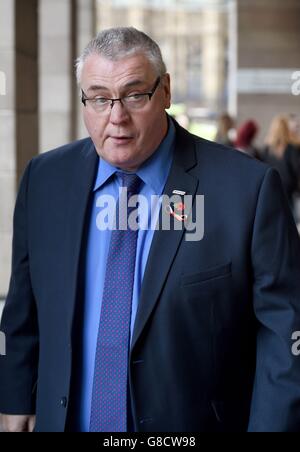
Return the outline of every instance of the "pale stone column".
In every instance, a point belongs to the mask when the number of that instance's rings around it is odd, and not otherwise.
[[[90,40],[95,36],[96,32],[97,13],[95,0],[77,0],[77,28],[76,32],[77,36],[76,51],[76,55],[74,55],[74,60],[80,55]],[[81,108],[82,108],[80,100],[80,91],[75,82],[74,89],[74,94],[73,96],[74,106],[76,113],[77,130],[76,131],[76,138],[79,139],[87,136],[87,132],[84,124],[82,119]]]
[[[17,180],[19,180],[29,160],[33,157],[38,154],[39,143],[38,142],[38,47],[37,43],[38,37],[38,0],[15,0],[16,9],[15,14],[15,44],[16,58],[15,68],[16,128],[17,176]]]
[[[74,61],[83,43],[88,41],[94,33],[95,13],[95,0],[25,0],[0,0],[0,213],[0,296],[7,293],[10,274],[12,230],[12,219],[17,185],[28,161],[41,150],[46,150],[64,144],[80,135],[80,128],[77,124],[77,97],[78,92],[74,80]],[[39,34],[40,68],[38,73],[38,19],[40,19]],[[40,118],[37,112],[40,106]],[[41,145],[39,146],[39,131]]]
[[[227,24],[228,36],[228,82],[227,87],[228,91],[227,108],[229,114],[236,119],[237,111],[237,48],[238,44],[237,39],[237,0],[228,0],[228,20]]]
[[[67,143],[72,139],[71,103],[72,65],[71,17],[72,7],[72,0],[40,0],[39,5],[39,50],[40,60],[39,75],[40,121],[39,125],[40,145],[40,153]]]
[[[82,119],[79,92],[76,82],[74,67],[76,59],[95,32],[96,15],[95,0],[40,0],[39,14],[40,18],[39,38],[40,68],[40,151],[43,152],[87,135]]]
[[[183,9],[178,9],[176,12],[176,22],[177,26],[176,33],[176,78],[177,92],[182,100],[187,98],[187,81],[188,77],[187,58],[187,48],[188,26],[188,17],[186,11]]]
[[[12,224],[12,217],[15,197],[16,163],[15,136],[15,90],[14,67],[15,58],[14,13],[14,2],[11,0],[0,0],[0,65],[1,77],[5,84],[1,87],[0,102],[0,210],[0,296],[7,293],[9,278],[11,254]]]
[[[225,15],[216,9],[210,9],[208,8],[203,10],[203,29],[202,48],[203,70],[203,76],[202,81],[203,85],[204,101],[205,106],[211,109],[217,110],[223,107],[220,102],[220,95],[225,89],[226,78],[224,60],[224,56],[226,53],[226,38]]]
[[[1,88],[0,103],[0,205],[1,212],[0,219],[0,295],[5,295],[7,292],[10,273],[12,226],[12,218],[17,185],[27,163],[38,151],[38,143],[37,122],[38,118],[37,83],[37,0],[29,0],[25,3],[21,0],[0,0],[0,69],[5,86]]]

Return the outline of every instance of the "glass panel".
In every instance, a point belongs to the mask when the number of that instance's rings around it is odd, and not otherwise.
[[[230,103],[228,97],[229,49],[229,19],[230,6],[234,0],[97,0],[98,14],[97,21],[98,30],[116,26],[133,26],[144,31],[156,40],[160,46],[172,81],[172,98],[173,102],[172,113],[186,113],[192,121],[208,123],[206,135],[209,139],[214,132],[215,117],[222,111],[226,110]],[[193,128],[196,133],[199,128]]]

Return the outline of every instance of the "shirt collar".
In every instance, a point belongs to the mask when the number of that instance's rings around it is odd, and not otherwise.
[[[105,184],[108,180],[118,169],[110,164],[102,158],[100,157],[98,166],[98,170],[96,180],[94,185],[93,192],[97,190]]]
[[[150,186],[153,190],[155,194],[160,194],[164,188],[171,164],[174,148],[174,142],[176,133],[175,128],[173,121],[168,118],[169,127],[168,129],[168,133],[155,152],[137,171],[138,176],[143,180],[145,184]]]
[[[140,167],[136,173],[143,181],[145,184],[150,186],[156,194],[160,194],[165,184],[171,164],[174,147],[174,142],[176,131],[173,121],[168,118],[169,127],[168,128],[168,133],[152,156]],[[100,156],[97,175],[93,190],[96,191],[106,183],[114,173],[120,170],[110,164],[102,158]]]

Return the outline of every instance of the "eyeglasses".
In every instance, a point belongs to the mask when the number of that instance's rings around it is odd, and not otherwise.
[[[158,77],[153,88],[150,92],[144,93],[139,93],[114,99],[102,97],[91,98],[87,98],[87,97],[82,89],[82,94],[81,101],[86,108],[89,104],[96,113],[103,113],[109,111],[108,108],[109,106],[113,108],[115,102],[120,102],[128,111],[132,111],[141,109],[150,101],[159,85],[161,79]]]

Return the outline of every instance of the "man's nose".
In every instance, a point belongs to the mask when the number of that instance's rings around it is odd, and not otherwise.
[[[118,124],[123,122],[127,120],[129,115],[126,109],[123,105],[121,101],[114,101],[112,107],[111,105],[110,114],[110,121],[114,124]]]

